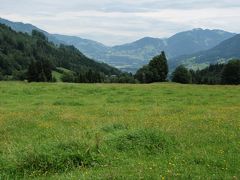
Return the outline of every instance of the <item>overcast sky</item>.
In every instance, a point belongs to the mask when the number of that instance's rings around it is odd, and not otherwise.
[[[108,45],[115,45],[133,41],[146,36],[157,37],[161,38],[170,36],[177,32],[198,28],[220,29],[240,33],[240,0],[0,0],[0,17],[15,21],[19,21],[32,24],[51,33],[56,33],[70,35],[74,35],[98,41]]]

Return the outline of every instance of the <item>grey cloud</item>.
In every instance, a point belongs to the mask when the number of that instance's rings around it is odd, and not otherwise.
[[[93,39],[111,45],[124,43],[135,40],[144,36],[162,37],[166,37],[180,31],[201,27],[206,28],[215,28],[238,32],[240,32],[240,27],[232,25],[240,23],[240,0],[220,0],[216,1],[210,0],[126,0],[67,0],[0,0],[0,17],[6,18],[11,20],[20,21],[33,24],[52,33],[56,33],[74,35],[78,35],[87,38]]]

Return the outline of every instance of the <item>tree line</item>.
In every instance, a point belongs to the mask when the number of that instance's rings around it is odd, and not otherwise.
[[[174,82],[186,84],[207,84],[211,85],[222,84],[240,84],[240,60],[230,60],[228,63],[224,64],[212,64],[209,66],[201,70],[195,70],[197,71],[192,70],[188,70],[187,68],[182,65],[178,66],[172,74],[172,81]]]

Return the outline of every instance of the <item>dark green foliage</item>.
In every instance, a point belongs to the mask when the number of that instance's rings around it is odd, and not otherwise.
[[[44,42],[45,40],[46,42],[47,38],[43,33],[36,30],[32,30],[32,37],[43,40]]]
[[[229,64],[226,64],[223,70],[222,75],[222,83],[225,84],[240,84],[240,60],[232,60],[227,63]]]
[[[148,65],[138,70],[135,76],[141,83],[145,83],[160,82],[165,82],[167,78],[168,72],[168,68],[167,59],[164,52],[161,52],[161,54],[155,57],[150,61]]]
[[[102,73],[95,71],[91,70],[85,71],[83,69],[83,71],[75,73],[76,72],[64,72],[62,77],[62,81],[64,82],[81,83],[99,83],[104,82],[104,77],[106,76]]]
[[[135,78],[137,79],[142,83],[149,83],[153,82],[153,72],[150,71],[149,66],[145,65],[147,66],[144,66],[138,70],[136,74],[135,73]]]
[[[25,70],[21,70],[19,71],[14,71],[12,77],[13,80],[21,80],[19,81],[27,80],[27,71]]]
[[[132,74],[127,73],[123,73],[119,75],[114,75],[106,76],[105,74],[97,72],[98,71],[89,70],[87,71],[83,70],[81,71],[76,73],[74,72],[64,72],[62,77],[62,81],[64,82],[81,83],[120,83],[129,83],[134,84],[139,82],[134,78]]]
[[[105,82],[110,83],[128,83],[133,84],[138,83],[138,82],[131,73],[123,73],[117,76],[113,76],[105,77]]]
[[[180,65],[180,66],[176,68],[176,69],[173,73],[172,81],[174,82],[186,84],[191,83],[191,75],[187,68],[186,68],[182,65]]]
[[[205,69],[195,71],[191,70],[190,71],[192,78],[192,83],[197,84],[221,84],[221,78],[223,69],[225,65],[223,64],[212,64],[208,67],[204,68]]]
[[[149,63],[149,68],[152,73],[153,71],[153,82],[162,82],[166,81],[166,80],[168,73],[168,68],[167,59],[165,53],[162,51],[160,55],[153,58]]]
[[[4,76],[13,75],[14,72],[19,71],[26,71],[29,67],[32,62],[38,63],[37,66],[45,66],[45,62],[50,62],[52,70],[58,67],[62,67],[70,70],[77,73],[83,70],[88,72],[92,71],[93,72],[101,73],[107,75],[116,75],[120,74],[120,71],[106,64],[102,63],[98,63],[88,58],[72,46],[67,46],[63,45],[57,46],[52,43],[49,43],[46,37],[43,33],[33,30],[32,36],[28,35],[29,34],[18,33],[12,30],[8,27],[4,25],[0,24],[0,70]],[[48,69],[47,72],[42,73],[40,79],[50,79],[50,72]],[[33,71],[38,72],[34,67]],[[31,74],[35,72],[31,72]],[[88,76],[92,76],[91,74]],[[43,68],[46,69],[46,67]]]
[[[34,62],[33,60],[29,66],[27,74],[27,78],[29,82],[48,82],[52,81],[52,66],[49,61],[45,60],[43,60],[41,61]]]
[[[76,82],[76,74],[73,72],[64,72],[61,78],[63,82]]]
[[[205,68],[201,70],[193,71],[195,70],[188,70],[182,66],[179,66],[174,72],[172,81],[182,83],[190,83],[190,82],[194,84],[207,84],[211,85],[218,84],[240,84],[240,60],[232,60],[225,64],[212,64],[206,68]],[[188,81],[187,80],[191,79],[191,81],[186,82]]]
[[[0,71],[0,80],[1,82],[4,78],[2,73]]]

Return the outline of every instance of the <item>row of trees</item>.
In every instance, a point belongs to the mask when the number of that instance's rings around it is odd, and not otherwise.
[[[75,72],[63,72],[62,80],[63,82],[82,83],[133,83],[131,84],[138,83],[138,82],[134,77],[132,74],[127,73],[123,73],[120,75],[107,75],[93,71],[91,69],[87,71],[84,71],[84,70],[77,73]]]
[[[193,71],[195,70],[189,70],[182,65],[176,68],[172,75],[172,81],[174,82],[188,84],[192,83],[193,84],[240,84],[240,60],[232,60],[225,64],[219,64],[211,65],[205,69],[199,70]]]
[[[70,72],[64,72],[62,77],[62,81],[65,82],[82,83],[100,83],[104,81],[104,76],[106,76],[102,73],[97,72],[90,69],[91,70],[79,72],[74,72],[68,71]]]

